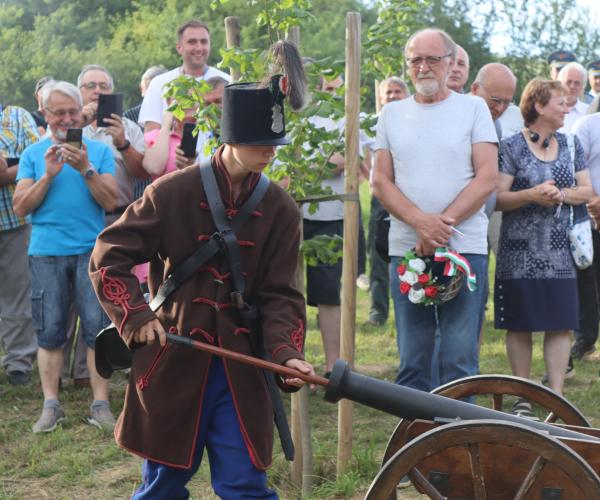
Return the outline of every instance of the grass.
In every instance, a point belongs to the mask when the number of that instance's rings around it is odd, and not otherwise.
[[[85,424],[90,402],[90,392],[66,384],[60,397],[68,417],[63,427],[48,435],[33,435],[31,428],[41,410],[41,390],[37,373],[29,387],[11,387],[5,374],[1,374],[0,382],[0,499],[87,499],[98,500],[128,498],[139,483],[141,460],[121,450],[115,445],[112,435]],[[323,400],[321,391],[310,395],[310,416],[313,442],[315,485],[309,498],[330,499],[336,498],[353,499],[362,498],[378,469],[388,438],[397,424],[398,418],[354,404],[353,437],[353,456],[348,472],[336,480],[337,407]],[[390,319],[384,327],[370,327],[365,324],[368,314],[369,295],[358,290],[356,342],[356,370],[375,377],[393,380],[398,363],[393,323]],[[600,427],[600,386],[598,382],[598,355],[576,364],[576,377],[566,382],[566,395],[591,421],[595,427]],[[504,347],[504,332],[493,330],[491,302],[486,315],[484,338],[481,353],[481,373],[510,373]],[[299,498],[298,489],[290,483],[289,468],[276,443],[274,462],[268,478],[283,500]],[[316,327],[315,312],[310,308],[306,349],[307,357],[322,374],[324,361],[319,333]],[[193,499],[216,499],[210,487],[208,466],[205,462],[189,486]],[[532,379],[540,380],[544,372],[541,335],[534,335]],[[126,380],[118,373],[112,381],[112,409],[116,414],[121,408]],[[411,499],[422,498],[413,488],[401,491],[401,498]],[[364,216],[368,216],[368,204],[362,191]]]

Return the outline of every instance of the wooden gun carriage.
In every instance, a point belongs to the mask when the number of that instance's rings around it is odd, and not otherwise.
[[[325,387],[325,399],[333,403],[345,398],[397,416],[402,419],[389,440],[381,468],[366,494],[366,500],[385,500],[397,498],[396,487],[400,480],[407,475],[418,490],[433,499],[474,500],[534,499],[539,500],[600,500],[600,429],[592,429],[587,419],[565,399],[541,385],[514,377],[484,375],[456,381],[441,387],[431,394],[368,377],[351,371],[345,361],[337,360],[329,379],[303,374],[295,370],[172,334],[167,334],[169,342],[185,345],[240,362],[266,369],[287,377],[297,377]],[[113,370],[130,367],[132,355],[115,331],[104,331],[96,340],[96,365],[99,373],[108,379]],[[549,412],[542,422],[502,412],[504,395],[523,397]],[[493,410],[458,400],[491,393]]]

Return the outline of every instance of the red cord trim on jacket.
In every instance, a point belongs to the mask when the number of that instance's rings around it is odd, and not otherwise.
[[[214,336],[209,333],[205,330],[199,327],[194,327],[190,332],[190,336],[193,336],[198,334],[202,335],[203,338],[209,342],[209,343],[214,345]]]
[[[136,380],[136,385],[140,391],[145,390],[150,384],[150,378],[158,363],[171,344],[167,344],[161,347],[158,352],[147,371]]]
[[[222,283],[226,280],[228,280],[231,276],[231,272],[227,272],[223,274],[220,273],[217,269],[212,266],[207,266],[209,267],[200,267],[197,272],[208,272],[214,276],[215,280],[221,283]]]
[[[254,210],[252,213],[253,216],[257,217],[261,217],[263,216],[263,212],[258,210]]]
[[[197,416],[193,440],[188,459],[188,463],[186,465],[176,464],[162,460],[159,458],[147,455],[137,450],[130,448],[124,444],[117,433],[117,427],[115,427],[114,434],[115,440],[120,447],[144,459],[151,460],[158,463],[172,467],[182,469],[191,469],[193,464],[194,452],[196,448],[197,437],[201,418],[204,395],[209,373],[212,356],[209,355],[207,370],[207,375],[204,380],[199,401],[198,418]]]
[[[292,342],[298,351],[302,353],[305,338],[304,331],[304,325],[302,320],[298,320],[299,328],[292,331],[290,337]]]
[[[207,241],[211,239],[212,237],[212,235],[203,234],[199,234],[197,238],[198,241]]]
[[[250,330],[246,328],[240,327],[239,327],[234,330],[234,335],[246,334],[250,334]]]
[[[117,305],[121,306],[124,314],[123,318],[118,327],[119,333],[121,333],[130,311],[143,309],[149,306],[144,302],[136,306],[130,306],[129,301],[131,297],[124,282],[117,278],[106,277],[107,268],[103,266],[100,270],[102,285],[101,289],[105,298]]]
[[[226,209],[226,215],[229,217],[234,217],[240,211],[237,209],[233,208],[230,208]],[[210,211],[210,207],[208,203],[204,202],[199,202],[199,206],[201,209]],[[252,216],[257,217],[261,217],[263,216],[263,212],[258,210],[254,210],[252,213]]]
[[[229,388],[234,406],[237,416],[240,429],[251,460],[255,467],[260,470],[266,470],[271,464],[266,465],[266,466],[261,463],[243,422],[239,407],[233,387],[227,365],[227,360],[223,359],[223,364]],[[219,346],[222,347],[221,343],[219,338]]]
[[[219,303],[210,299],[203,297],[197,297],[192,300],[193,303],[200,303],[208,305],[212,307],[218,312],[222,310],[226,310],[233,307],[233,303]]]
[[[199,206],[201,209],[210,210],[209,204],[205,202],[201,202],[200,201]]]
[[[239,246],[244,247],[253,247],[255,246],[255,242],[247,240],[237,240]]]

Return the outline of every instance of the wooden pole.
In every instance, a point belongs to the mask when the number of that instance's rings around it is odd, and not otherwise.
[[[313,464],[313,455],[312,440],[309,416],[309,390],[306,386],[299,391],[291,394],[291,434],[296,448],[295,459],[291,465],[291,477],[294,484],[301,489],[301,497],[308,497],[312,488],[314,479]],[[298,268],[296,274],[296,283],[299,290],[304,290],[305,267],[303,257],[298,260]],[[300,28],[296,26],[290,28],[287,34],[287,39],[292,42],[299,48],[300,40]],[[301,218],[300,226],[301,240],[303,240],[303,223]]]
[[[348,12],[346,19],[346,45],[345,134],[345,194],[357,196],[355,199],[346,199],[344,206],[343,267],[342,274],[340,352],[341,358],[347,361],[352,368],[354,364],[354,342],[356,303],[356,288],[358,241],[358,226],[359,206],[358,202],[359,154],[360,71],[360,45],[361,41],[360,26],[360,14],[356,12]],[[338,409],[338,438],[337,471],[338,477],[346,471],[352,455],[352,402],[348,400],[341,400]]]
[[[226,40],[226,44],[227,48],[237,47],[241,47],[241,41],[240,28],[239,17],[235,16],[230,16],[225,18],[224,22],[225,26]],[[236,69],[230,68],[230,72],[232,81],[236,81],[240,79],[240,72]]]

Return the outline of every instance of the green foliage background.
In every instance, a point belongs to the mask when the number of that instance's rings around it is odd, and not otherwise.
[[[91,63],[102,63],[113,73],[118,91],[125,93],[127,106],[139,102],[138,84],[140,76],[149,65],[162,64],[170,68],[180,64],[175,48],[175,32],[178,25],[190,18],[200,18],[211,26],[212,46],[211,65],[222,59],[219,50],[224,47],[223,17],[234,14],[241,18],[243,47],[263,50],[268,44],[268,34],[264,24],[256,21],[265,1],[231,0],[195,0],[79,0],[75,2],[60,0],[0,0],[0,102],[20,105],[30,109],[34,109],[33,90],[35,81],[46,74],[73,82],[82,66]],[[584,63],[600,55],[596,50],[600,41],[599,28],[590,23],[587,11],[578,7],[575,0],[373,0],[313,0],[310,15],[300,19],[302,54],[318,59],[329,57],[333,60],[344,58],[345,12],[360,11],[363,20],[365,104],[368,110],[373,107],[372,78],[403,72],[402,48],[408,34],[416,29],[434,25],[446,29],[471,55],[471,79],[482,64],[500,59],[511,65],[518,77],[520,89],[534,75],[546,73],[544,57],[555,48],[567,48],[575,51]],[[505,54],[492,54],[489,37],[500,33],[505,37]],[[290,18],[297,18],[293,11],[299,2],[278,0],[279,5],[289,4]],[[379,62],[379,69],[371,67],[376,58]]]

